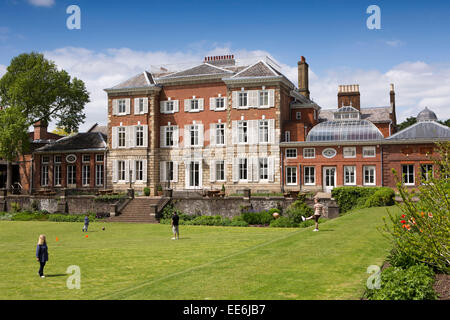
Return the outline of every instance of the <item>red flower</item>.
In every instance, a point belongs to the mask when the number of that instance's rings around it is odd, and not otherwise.
[[[405,220],[401,220],[401,223],[404,224],[407,222]]]
[[[407,216],[404,214],[400,217],[405,218]]]

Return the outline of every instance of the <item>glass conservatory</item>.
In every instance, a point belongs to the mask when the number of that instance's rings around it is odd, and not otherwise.
[[[380,140],[385,139],[380,131],[372,122],[365,120],[335,120],[323,122],[315,126],[308,134],[306,141],[310,142],[331,141],[353,141],[376,140]]]

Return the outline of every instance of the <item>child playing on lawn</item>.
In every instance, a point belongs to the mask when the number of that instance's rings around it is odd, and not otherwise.
[[[82,232],[88,231],[89,222],[89,218],[87,214],[84,219],[84,226],[82,230],[84,231]]]
[[[315,228],[316,229],[312,230],[316,232],[319,231],[319,227],[318,229],[319,224],[318,221],[323,212],[323,205],[319,203],[319,200],[316,196],[314,199],[314,213],[311,217],[307,218],[306,219],[303,215],[302,218],[303,221],[314,219],[315,221]]]
[[[44,235],[40,235],[39,238],[36,251],[36,256],[37,260],[40,264],[40,268],[38,272],[38,273],[41,278],[45,278],[43,271],[44,271],[44,267],[46,263],[48,260],[48,248],[46,242],[46,236]]]
[[[174,236],[172,239],[173,240],[179,240],[179,217],[175,211],[172,218],[172,224],[171,222],[172,228],[172,229]]]

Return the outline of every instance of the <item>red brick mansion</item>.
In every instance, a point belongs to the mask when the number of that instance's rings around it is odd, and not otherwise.
[[[49,188],[106,189],[124,191],[131,186],[140,194],[146,186],[154,196],[159,187],[177,190],[225,189],[228,194],[247,189],[260,193],[300,190],[328,191],[337,186],[396,186],[391,167],[403,174],[403,182],[412,187],[419,185],[419,178],[433,168],[430,158],[436,151],[435,141],[450,140],[450,129],[438,123],[436,115],[427,108],[418,115],[416,124],[397,133],[394,85],[382,100],[390,101],[387,106],[361,106],[359,85],[341,85],[338,89],[336,110],[324,110],[310,98],[308,65],[303,57],[298,63],[298,87],[282,73],[276,63],[267,58],[244,65],[237,62],[232,55],[205,58],[201,64],[179,71],[143,72],[122,83],[107,89],[108,112],[107,127],[97,127],[84,134],[58,140],[34,151],[34,169],[26,185],[32,185],[34,190]]]

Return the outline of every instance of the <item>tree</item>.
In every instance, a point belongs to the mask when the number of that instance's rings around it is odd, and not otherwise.
[[[68,136],[77,132],[69,132],[64,128],[57,127],[57,128],[52,131],[52,133],[62,136]]]
[[[408,117],[407,119],[398,125],[398,131],[402,130],[416,123],[417,121],[418,120],[414,117]]]
[[[69,132],[76,131],[81,123],[85,121],[84,107],[90,100],[83,81],[76,78],[72,78],[65,70],[58,70],[55,63],[44,58],[43,54],[34,52],[22,54],[12,59],[6,73],[0,80],[0,95],[1,105],[19,108],[26,117],[29,125],[41,121],[48,123],[55,121],[57,126],[63,128]]]
[[[6,188],[9,189],[12,184],[12,171],[11,162],[21,155],[29,150],[29,137],[27,131],[27,120],[24,114],[16,107],[10,107],[0,110],[0,158],[1,158],[7,161],[7,183]]]

